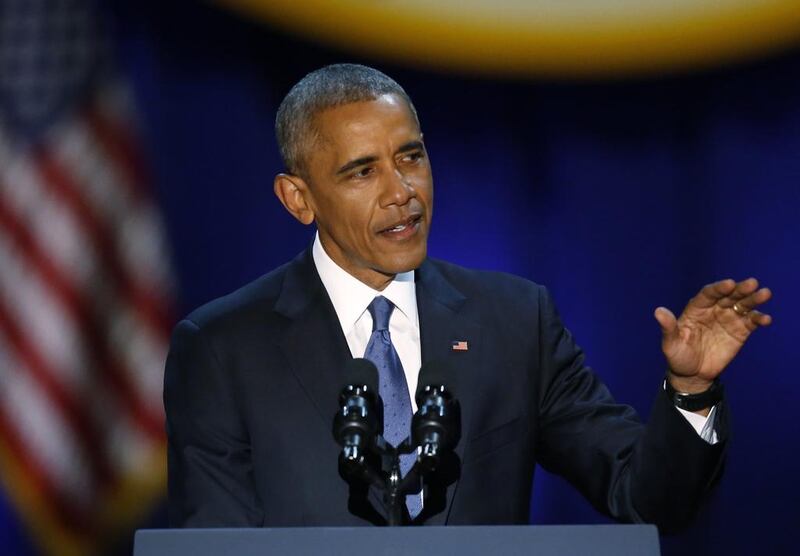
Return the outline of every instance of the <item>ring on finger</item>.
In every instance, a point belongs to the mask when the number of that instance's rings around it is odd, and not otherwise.
[[[737,302],[733,304],[732,308],[735,313],[740,316],[746,316],[750,311],[741,306],[741,305]]]

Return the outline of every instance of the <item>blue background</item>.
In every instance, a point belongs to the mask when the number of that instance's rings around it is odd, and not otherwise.
[[[133,89],[142,124],[141,135],[153,172],[156,192],[168,230],[177,278],[179,314],[232,290],[289,259],[308,244],[314,231],[295,222],[272,195],[272,176],[282,170],[273,133],[274,114],[281,98],[302,75],[326,63],[355,60],[379,67],[407,88],[419,112],[434,172],[436,200],[429,254],[471,267],[505,270],[549,286],[566,322],[617,399],[633,405],[645,417],[664,373],[659,330],[651,312],[661,304],[678,313],[703,284],[722,278],[756,276],[776,294],[769,306],[775,325],[755,334],[724,375],[734,423],[724,480],[692,529],[662,541],[665,554],[791,553],[793,530],[800,523],[796,407],[800,386],[797,360],[800,256],[800,50],[702,72],[601,81],[506,80],[430,72],[329,50],[205,5],[185,2],[163,7],[117,1],[111,13],[119,62]],[[605,521],[568,484],[538,469],[531,515],[533,523],[588,523]]]
[[[800,381],[794,368],[800,263],[800,53],[695,74],[600,82],[550,82],[531,80],[497,80],[426,72],[320,48],[208,7],[152,12],[121,8],[117,14],[119,55],[134,87],[144,124],[143,133],[171,240],[180,290],[181,313],[231,290],[289,259],[308,244],[313,231],[294,222],[272,195],[272,176],[281,169],[272,128],[277,105],[290,86],[307,72],[332,61],[359,61],[376,65],[400,82],[413,98],[420,115],[434,171],[436,197],[430,254],[468,266],[506,270],[549,286],[566,321],[617,398],[632,404],[646,417],[664,369],[653,308],[662,303],[677,312],[701,285],[720,278],[756,276],[774,290],[774,326],[756,334],[725,374],[734,425],[725,479],[694,528],[664,543],[665,553],[741,554],[789,551],[791,531],[800,520],[797,480],[797,427],[792,415]],[[531,515],[536,524],[604,521],[570,486],[538,470]]]

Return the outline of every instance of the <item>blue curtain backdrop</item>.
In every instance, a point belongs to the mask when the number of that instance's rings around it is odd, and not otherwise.
[[[273,134],[274,113],[281,98],[300,76],[326,63],[347,60],[377,65],[404,85],[418,108],[434,170],[436,201],[430,254],[468,266],[509,271],[550,287],[566,322],[588,353],[589,361],[618,397],[646,416],[664,370],[653,309],[661,303],[678,312],[701,285],[718,278],[755,276],[774,289],[774,326],[757,334],[725,374],[734,426],[725,478],[695,527],[678,537],[664,540],[665,554],[744,554],[789,551],[792,529],[799,522],[795,406],[800,391],[796,357],[800,247],[800,53],[696,74],[611,82],[503,81],[416,71],[317,47],[208,7],[152,11],[122,6],[117,14],[119,52],[133,82],[178,271],[182,312],[235,288],[289,259],[308,244],[312,235],[282,210],[272,193],[272,177],[281,167]],[[604,520],[565,483],[538,470],[531,515],[534,523],[598,522]]]
[[[632,404],[645,418],[664,372],[653,308],[662,303],[678,312],[701,285],[720,278],[756,276],[774,290],[774,327],[757,333],[724,375],[734,423],[728,465],[721,485],[693,529],[663,541],[664,554],[742,554],[791,552],[795,526],[800,522],[796,409],[800,387],[797,368],[800,256],[800,51],[700,73],[612,81],[560,82],[491,79],[425,72],[324,49],[244,20],[216,8],[192,3],[157,8],[116,1],[111,14],[119,56],[132,84],[177,270],[181,314],[254,278],[291,258],[308,244],[314,232],[293,221],[272,196],[272,176],[281,169],[272,127],[277,104],[292,84],[310,70],[335,61],[358,61],[377,66],[402,83],[417,105],[434,170],[437,201],[429,254],[468,266],[508,271],[549,286],[566,322],[588,354],[588,359],[619,400]],[[531,516],[534,523],[589,523],[605,521],[566,482],[537,470]]]

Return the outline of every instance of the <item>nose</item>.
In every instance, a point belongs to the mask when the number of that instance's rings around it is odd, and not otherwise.
[[[416,190],[410,180],[398,168],[394,168],[388,177],[383,196],[382,203],[383,206],[397,205],[402,206],[409,202],[410,199],[414,198],[417,194]]]

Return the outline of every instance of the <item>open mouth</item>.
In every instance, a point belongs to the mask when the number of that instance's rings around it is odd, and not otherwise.
[[[421,213],[416,215],[413,215],[382,230],[378,233],[384,236],[400,239],[408,237],[416,232],[422,219]]]

